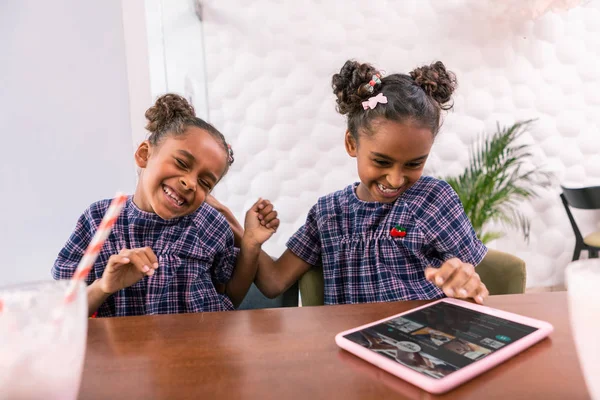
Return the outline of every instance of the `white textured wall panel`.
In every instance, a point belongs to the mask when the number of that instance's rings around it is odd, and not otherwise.
[[[244,211],[259,195],[274,201],[282,221],[279,232],[264,248],[274,255],[280,255],[286,241],[304,221],[307,211],[317,198],[357,180],[355,161],[346,155],[343,145],[345,120],[334,111],[334,98],[330,88],[330,78],[348,58],[368,61],[388,72],[407,72],[418,65],[440,59],[457,74],[460,86],[455,97],[455,110],[447,116],[427,166],[429,174],[458,173],[468,164],[468,147],[481,132],[494,132],[497,122],[508,125],[519,119],[538,118],[536,125],[524,139],[535,146],[535,161],[546,165],[557,174],[557,181],[575,185],[600,184],[600,1],[593,0],[566,13],[548,13],[533,21],[491,7],[492,1],[476,0],[435,1],[415,0],[367,2],[358,0],[328,1],[202,0],[209,120],[225,133],[236,153],[236,163],[215,194],[242,219]],[[558,196],[558,186],[522,208],[532,219],[532,239],[527,245],[518,232],[509,231],[507,236],[491,246],[520,256],[528,263],[529,287],[562,283],[564,266],[570,259],[575,240]],[[600,228],[598,214],[577,212],[583,231]]]

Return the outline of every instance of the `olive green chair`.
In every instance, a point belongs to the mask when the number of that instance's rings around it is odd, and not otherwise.
[[[517,294],[524,293],[526,282],[526,266],[524,261],[513,255],[496,250],[490,249],[480,264],[475,269],[488,289],[490,295],[511,294]],[[315,306],[324,304],[324,286],[322,270],[321,268],[314,267],[302,276],[299,282],[299,287],[301,298],[302,306]]]

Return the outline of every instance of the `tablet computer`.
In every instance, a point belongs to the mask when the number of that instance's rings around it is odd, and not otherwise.
[[[442,299],[418,308],[337,334],[335,338],[337,345],[347,351],[431,393],[439,394],[446,392],[488,370],[545,338],[553,331],[552,325],[546,322],[456,299]]]

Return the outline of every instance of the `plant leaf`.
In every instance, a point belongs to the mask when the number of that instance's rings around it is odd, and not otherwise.
[[[531,145],[518,142],[534,120],[519,121],[508,127],[501,128],[497,123],[497,131],[490,135],[482,134],[470,149],[470,163],[460,176],[442,178],[455,190],[472,225],[479,239],[486,243],[502,237],[505,233],[492,231],[486,232],[485,227],[492,222],[498,222],[506,228],[519,230],[528,243],[530,232],[530,221],[521,211],[521,203],[539,195],[539,190],[551,187],[555,175],[539,166],[534,165],[532,161]]]

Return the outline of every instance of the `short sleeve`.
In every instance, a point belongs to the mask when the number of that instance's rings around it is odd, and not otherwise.
[[[455,257],[459,258],[463,262],[477,266],[487,253],[487,248],[478,238],[465,212],[459,197],[449,184],[442,181],[435,196],[434,207],[429,211],[424,212],[425,217],[421,219],[432,247],[442,261]]]
[[[51,270],[52,277],[56,280],[66,279],[70,279],[73,275],[89,244],[93,236],[93,231],[95,228],[91,214],[90,209],[87,209],[80,217],[77,222],[74,230],[64,246],[60,251]],[[86,280],[89,285],[94,279],[93,274],[89,274]]]
[[[217,252],[213,260],[213,264],[211,270],[212,279],[218,283],[225,284],[231,279],[240,249],[234,246],[234,237],[230,229],[225,237],[225,242],[223,250]]]
[[[297,232],[289,239],[286,245],[291,252],[311,265],[316,266],[321,265],[321,242],[318,227],[318,209],[316,204],[309,211],[306,221],[303,226],[299,228]]]

